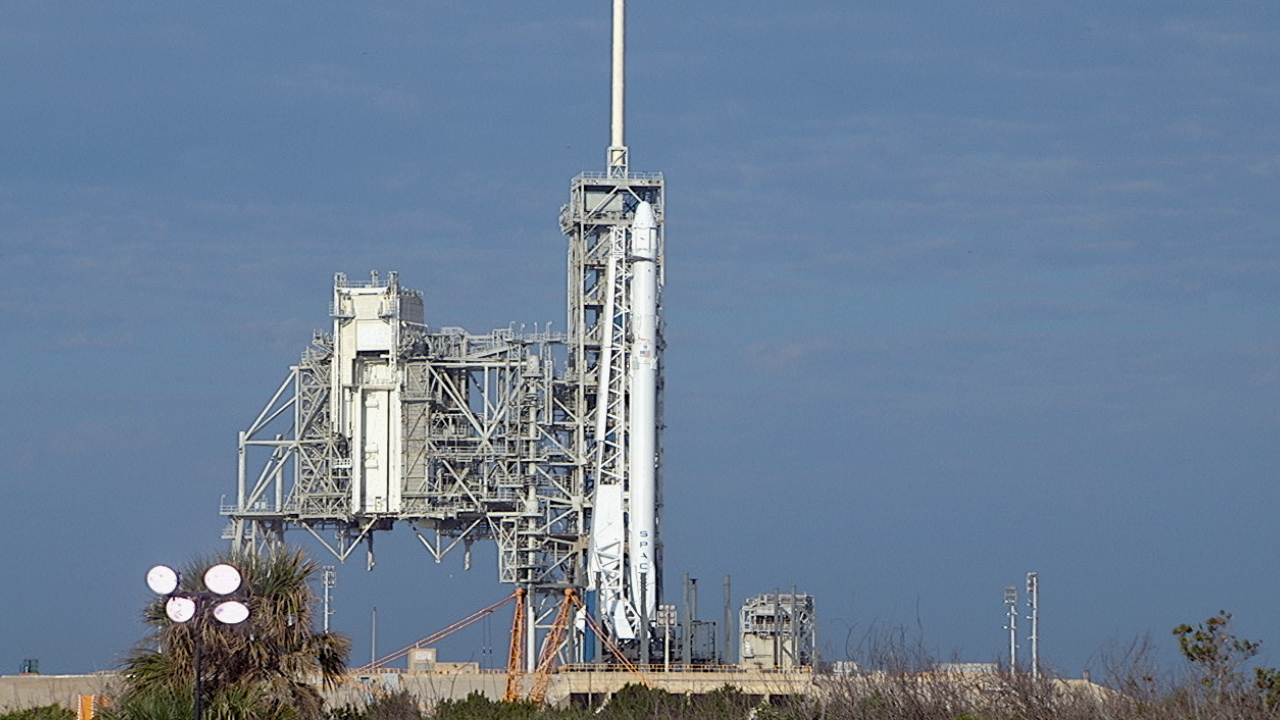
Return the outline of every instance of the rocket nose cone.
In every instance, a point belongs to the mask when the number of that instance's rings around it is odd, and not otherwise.
[[[637,206],[635,215],[633,221],[633,229],[638,230],[645,230],[654,228],[656,224],[652,206],[649,202],[643,201]]]

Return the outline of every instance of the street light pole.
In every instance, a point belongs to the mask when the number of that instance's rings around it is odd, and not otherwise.
[[[202,688],[202,657],[201,650],[202,640],[199,628],[194,628],[192,633],[194,649],[193,653],[194,663],[193,714],[194,720],[202,720],[203,715]]]
[[[665,604],[659,606],[657,613],[657,618],[658,624],[664,629],[664,672],[670,672],[670,641],[671,629],[676,623],[677,614],[675,605]]]
[[[185,623],[197,617],[202,608],[208,608],[207,601],[217,601],[212,610],[213,617],[222,624],[235,625],[244,621],[251,615],[248,606],[239,600],[228,597],[240,589],[243,580],[239,571],[231,565],[218,564],[209,568],[202,577],[206,591],[200,592],[180,591],[181,579],[179,573],[169,566],[159,565],[149,569],[146,578],[148,587],[158,595],[165,597],[165,614],[173,623]],[[194,670],[193,707],[194,720],[202,720],[203,710],[202,687],[202,635],[199,627],[192,627],[192,633]]]

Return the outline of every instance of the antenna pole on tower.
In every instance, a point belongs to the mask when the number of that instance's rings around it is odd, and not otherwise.
[[[611,90],[612,94],[611,111],[611,142],[607,155],[608,177],[625,177],[628,171],[628,150],[625,144],[624,128],[625,116],[625,0],[613,0],[612,71]]]

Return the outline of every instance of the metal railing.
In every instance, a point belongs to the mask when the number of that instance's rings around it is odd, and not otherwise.
[[[624,179],[645,180],[662,180],[664,175],[660,172],[627,172]],[[583,171],[574,179],[621,179],[612,177],[608,172],[601,171]]]

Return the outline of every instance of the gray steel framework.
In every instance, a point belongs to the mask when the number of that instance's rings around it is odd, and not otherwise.
[[[528,590],[528,662],[537,657],[535,636],[544,636],[564,589],[585,589],[610,608],[600,624],[630,651],[643,656],[661,595],[662,318],[664,185],[661,174],[629,172],[622,132],[623,0],[614,0],[614,115],[605,173],[583,173],[574,179],[559,221],[568,241],[568,334],[501,330],[477,336],[457,328],[429,329],[423,317],[421,295],[400,287],[397,276],[356,284],[340,274],[334,279],[333,333],[317,335],[262,411],[240,436],[236,502],[221,508],[229,521],[225,535],[238,548],[281,544],[287,528],[303,528],[343,562],[363,543],[372,568],[374,533],[407,524],[437,561],[461,546],[469,566],[471,545],[480,538],[497,542],[499,580]],[[580,638],[571,633],[564,657],[583,660]]]
[[[549,346],[562,340],[548,333],[528,334],[500,331],[478,336],[451,327],[439,333],[418,333],[403,360],[403,431],[406,476],[400,510],[392,512],[357,512],[350,507],[352,448],[348,439],[332,431],[329,378],[333,357],[330,337],[319,335],[247,431],[241,432],[237,503],[222,507],[230,521],[226,535],[238,547],[279,543],[288,525],[305,529],[344,562],[362,540],[371,544],[373,531],[387,529],[398,520],[410,523],[424,545],[438,561],[461,543],[466,547],[477,538],[498,539],[500,581],[509,583],[579,585],[572,568],[582,525],[574,458],[565,447],[572,424],[556,397],[572,395],[550,374]],[[255,477],[250,479],[251,453],[266,451]]]
[[[791,668],[814,665],[817,659],[817,625],[813,596],[797,592],[793,589],[790,593],[777,592],[762,594],[749,599],[740,609],[740,665],[779,668]]]
[[[535,628],[544,626],[563,588],[584,586],[585,517],[582,458],[571,450],[579,421],[570,413],[576,393],[554,373],[554,350],[564,339],[548,332],[518,333],[507,329],[476,336],[454,327],[433,332],[400,319],[401,341],[396,351],[403,475],[400,500],[395,508],[378,509],[353,501],[353,468],[359,464],[362,447],[335,429],[334,364],[339,361],[333,335],[318,335],[253,422],[240,434],[237,500],[221,509],[230,521],[224,536],[238,548],[283,544],[286,528],[301,527],[343,562],[364,542],[372,568],[374,532],[407,523],[436,561],[461,546],[469,566],[471,545],[477,538],[497,541],[499,581],[528,587],[535,595],[530,618]],[[388,297],[404,294],[393,275],[386,287],[374,282],[357,287],[384,289]],[[340,274],[334,284],[337,295],[352,285]],[[344,320],[335,309],[335,325]]]
[[[561,213],[561,228],[569,238],[568,337],[570,359],[565,378],[573,394],[573,416],[586,420],[574,426],[574,446],[585,459],[582,486],[596,498],[603,486],[617,486],[624,497],[630,491],[628,451],[633,430],[627,422],[632,402],[628,377],[636,358],[632,347],[631,260],[627,239],[639,203],[649,202],[661,228],[664,182],[660,173],[582,173],[572,183],[570,202]],[[645,581],[638,581],[628,564],[628,552],[609,553],[607,547],[597,547],[591,565],[591,585],[605,602],[611,595],[624,601],[623,611],[638,630],[650,625],[662,596],[660,523],[661,479],[662,375],[658,375],[655,469],[658,525],[654,542],[654,567]],[[646,607],[640,607],[641,584],[648,582]],[[660,368],[663,348],[660,324],[656,352]],[[600,502],[593,502],[593,525],[603,511]],[[658,267],[662,269],[663,247],[658,240]]]
[[[601,485],[627,486],[628,271],[626,233],[639,202],[649,202],[661,218],[663,180],[659,174],[629,174],[624,179],[586,172],[573,180],[570,202],[562,210],[561,225],[569,240],[569,333],[496,331],[477,336],[455,327],[432,331],[418,323],[397,318],[401,337],[394,354],[399,373],[404,478],[398,508],[375,512],[352,502],[352,470],[361,449],[336,428],[334,388],[335,334],[319,334],[240,438],[236,501],[221,508],[230,521],[224,536],[239,548],[282,544],[288,527],[302,528],[343,562],[363,543],[372,568],[374,532],[407,523],[436,561],[461,546],[469,561],[472,543],[482,538],[497,541],[499,581],[527,587],[535,596],[535,627],[544,627],[564,587],[580,587],[635,597],[626,577],[626,552],[620,552],[616,565],[589,578],[585,572],[595,489]],[[351,283],[342,274],[335,277],[335,298],[349,288],[372,288],[392,297],[415,293],[400,289],[394,273],[387,282]],[[333,310],[335,326],[351,318],[336,299]],[[556,372],[557,350],[568,346],[564,371]],[[633,599],[625,611],[637,619],[642,610]],[[661,574],[651,579],[660,598]]]

